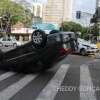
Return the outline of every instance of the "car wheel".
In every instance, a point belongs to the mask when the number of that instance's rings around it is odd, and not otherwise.
[[[16,48],[17,46],[16,42],[15,44],[14,42],[13,47]]]
[[[40,30],[37,30],[33,32],[32,35],[31,39],[32,39],[33,46],[36,48],[40,48],[45,46],[46,45],[47,37],[44,31]]]
[[[86,55],[86,50],[84,49],[83,48],[80,52],[81,55],[84,56]]]
[[[3,45],[0,41],[0,47],[4,46]]]
[[[51,33],[49,34],[59,33],[59,30],[53,30],[49,32]]]

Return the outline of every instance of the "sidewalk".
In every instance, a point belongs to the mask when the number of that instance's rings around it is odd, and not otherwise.
[[[95,58],[100,59],[100,51],[97,53],[95,53]]]

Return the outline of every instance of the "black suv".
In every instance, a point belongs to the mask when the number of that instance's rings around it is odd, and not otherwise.
[[[30,71],[34,72],[49,69],[47,68],[51,68],[51,66],[57,59],[70,53],[74,47],[75,40],[71,37],[71,34],[66,33],[57,31],[53,31],[50,33],[55,33],[53,34],[46,35],[44,31],[40,30],[35,30],[37,31],[34,31],[31,37],[31,41],[26,44],[16,48],[10,51],[6,52],[4,52],[0,51],[0,67],[4,69],[4,68],[9,70],[20,71]]]

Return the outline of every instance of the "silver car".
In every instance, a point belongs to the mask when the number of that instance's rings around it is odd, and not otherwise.
[[[8,37],[10,38],[6,37],[2,37],[1,39],[0,37],[0,46],[11,46],[16,47],[21,45],[21,43],[17,41],[14,37]]]

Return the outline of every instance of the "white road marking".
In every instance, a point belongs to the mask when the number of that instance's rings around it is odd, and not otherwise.
[[[37,100],[53,100],[57,93],[58,92],[57,89],[59,89],[64,78],[69,68],[69,65],[67,64],[65,64],[61,66],[54,76],[47,85],[42,91],[36,99]]]
[[[37,75],[26,75],[26,76],[17,82],[13,84],[7,88],[0,92],[0,100],[8,100],[12,97],[23,88],[33,80],[35,79]]]
[[[11,72],[7,72],[1,75],[0,76],[0,81],[2,81],[14,75],[16,73]]]
[[[92,81],[91,77],[88,66],[87,65],[84,65],[80,66],[80,100],[96,100],[95,90],[94,90]]]

